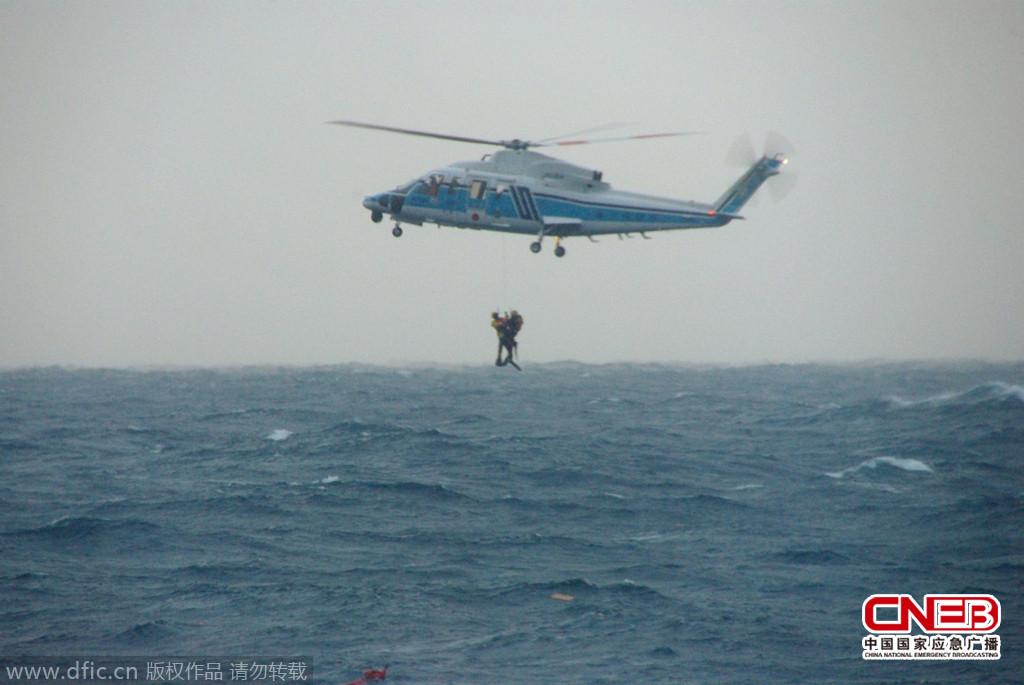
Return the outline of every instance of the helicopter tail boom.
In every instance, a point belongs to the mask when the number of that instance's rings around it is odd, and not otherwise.
[[[781,173],[781,167],[789,161],[780,155],[772,157],[765,155],[750,167],[715,203],[715,212],[721,214],[737,214],[746,203],[767,179]]]

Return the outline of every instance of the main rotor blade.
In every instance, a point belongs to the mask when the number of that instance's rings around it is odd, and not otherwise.
[[[696,135],[704,133],[700,131],[686,131],[684,132],[677,132],[646,134],[601,138],[577,140],[559,141],[528,143],[532,147],[563,146],[625,141],[669,137]]]
[[[535,144],[548,143],[571,137],[577,137],[585,134],[589,134],[631,126],[635,127],[640,124],[627,122],[610,122],[610,123],[549,137],[536,141]]]
[[[326,122],[330,124],[340,125],[412,135],[416,136],[470,143],[483,144],[498,146],[506,145],[506,141],[496,141],[443,134],[393,127],[350,121],[339,120]]]
[[[483,144],[503,147],[515,150],[522,150],[534,147],[545,147],[577,145],[668,137],[693,135],[704,133],[696,131],[661,133],[576,140],[560,140],[546,139],[542,141],[535,142],[516,139],[510,140],[491,140],[444,134],[367,123],[344,120],[326,122],[332,124],[418,136],[439,139],[478,144]]]

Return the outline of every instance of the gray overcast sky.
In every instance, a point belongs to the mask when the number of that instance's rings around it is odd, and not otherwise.
[[[523,362],[564,360],[743,363],[947,358],[1024,359],[1024,2],[480,2],[2,2],[0,21],[0,368],[47,364],[91,366],[378,363],[491,363],[496,342],[487,320],[494,307],[517,308],[526,316],[520,348]],[[720,229],[656,234],[653,240],[569,240],[565,259],[528,251],[529,237],[411,225],[399,241],[360,206],[362,195],[382,191],[448,162],[479,158],[489,148],[324,125],[339,117],[484,138],[544,138],[614,121],[637,124],[614,133],[703,130],[704,136],[562,149],[558,157],[599,170],[618,189],[713,201],[740,172],[725,159],[736,136],[779,131],[794,143],[798,185],[780,204],[765,196],[744,211],[749,219]]]

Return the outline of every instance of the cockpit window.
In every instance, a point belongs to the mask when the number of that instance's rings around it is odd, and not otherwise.
[[[443,174],[433,174],[421,181],[415,192],[419,194],[425,194],[433,196],[436,196],[444,180]]]

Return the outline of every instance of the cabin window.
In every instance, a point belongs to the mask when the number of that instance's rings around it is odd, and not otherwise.
[[[470,198],[476,200],[483,199],[486,191],[486,182],[482,180],[475,180],[471,182]]]
[[[455,195],[459,186],[458,180],[456,178],[452,178],[448,191],[448,195]]]

